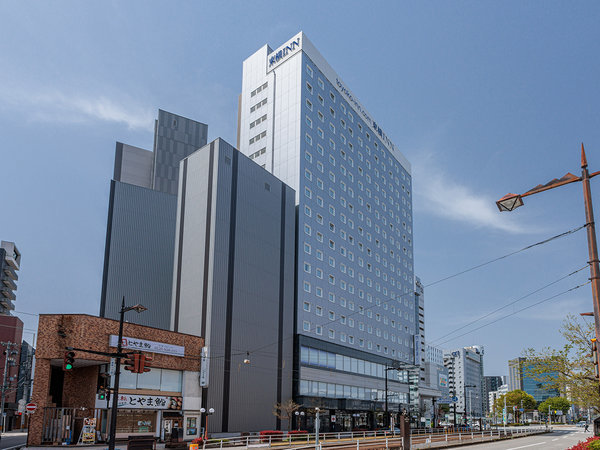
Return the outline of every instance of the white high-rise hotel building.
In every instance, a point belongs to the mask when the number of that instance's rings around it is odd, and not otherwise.
[[[355,96],[301,31],[274,52],[267,44],[243,62],[242,91],[239,103],[238,149],[295,189],[298,221],[296,302],[297,364],[295,387],[296,397],[307,401],[313,396],[332,400],[325,406],[343,417],[349,411],[365,411],[361,418],[347,419],[373,423],[377,419],[367,415],[368,402],[383,401],[385,368],[391,365],[413,365],[415,361],[415,336],[418,330],[414,290],[410,164]],[[389,371],[390,410],[410,401],[406,372]]]

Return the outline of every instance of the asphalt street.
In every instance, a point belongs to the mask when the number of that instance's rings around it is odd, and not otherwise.
[[[592,431],[584,432],[582,428],[573,426],[556,429],[551,433],[515,439],[469,446],[469,449],[509,450],[526,449],[546,449],[565,450],[579,442],[585,440],[592,435]]]
[[[2,434],[2,437],[0,441],[0,449],[10,449],[15,447],[26,443],[27,433],[25,432],[9,432]]]

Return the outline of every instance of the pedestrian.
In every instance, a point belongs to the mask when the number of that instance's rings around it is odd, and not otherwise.
[[[588,432],[589,426],[588,422],[587,424],[586,422],[584,431],[587,432]]]

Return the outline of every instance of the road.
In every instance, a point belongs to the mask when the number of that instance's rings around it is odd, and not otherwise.
[[[468,446],[469,450],[481,449],[492,450],[510,450],[525,449],[529,450],[542,449],[547,449],[564,450],[574,445],[579,441],[583,441],[592,435],[592,431],[584,432],[582,428],[573,426],[556,429],[551,433],[515,439]]]
[[[21,444],[26,444],[27,432],[8,432],[3,434],[2,433],[2,437],[0,441],[0,449],[10,449]]]

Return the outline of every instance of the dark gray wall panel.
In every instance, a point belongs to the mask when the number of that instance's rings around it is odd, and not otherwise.
[[[118,319],[122,296],[125,296],[126,305],[143,304],[149,310],[139,314],[131,312],[127,314],[127,320],[134,323],[167,329],[170,325],[172,278],[177,197],[175,196],[120,182],[112,181],[113,196],[110,207],[109,216],[107,247],[102,303],[103,307],[103,317]]]
[[[209,388],[203,404],[216,410],[208,423],[211,432],[253,430],[276,428],[277,422],[272,410],[278,398],[284,401],[292,397],[292,367],[294,292],[295,192],[286,185],[284,211],[282,215],[282,182],[246,157],[238,153],[237,181],[233,181],[235,160],[233,147],[220,139],[214,142],[213,196],[210,214],[207,214],[208,146],[188,157],[182,249],[179,331],[194,334],[200,333],[202,304],[198,293],[204,288],[203,263],[206,249],[204,243],[207,215],[212,219],[209,250],[208,293],[206,309],[207,323],[206,339],[211,351]],[[235,233],[232,240],[232,186],[235,186]],[[231,299],[230,334],[228,339],[227,298]],[[243,364],[246,352],[250,352],[250,364]],[[278,387],[278,360],[282,379]],[[229,383],[224,372],[229,367]],[[286,245],[281,254],[281,241]],[[280,331],[280,304],[282,318]],[[282,228],[282,216],[286,222]]]

